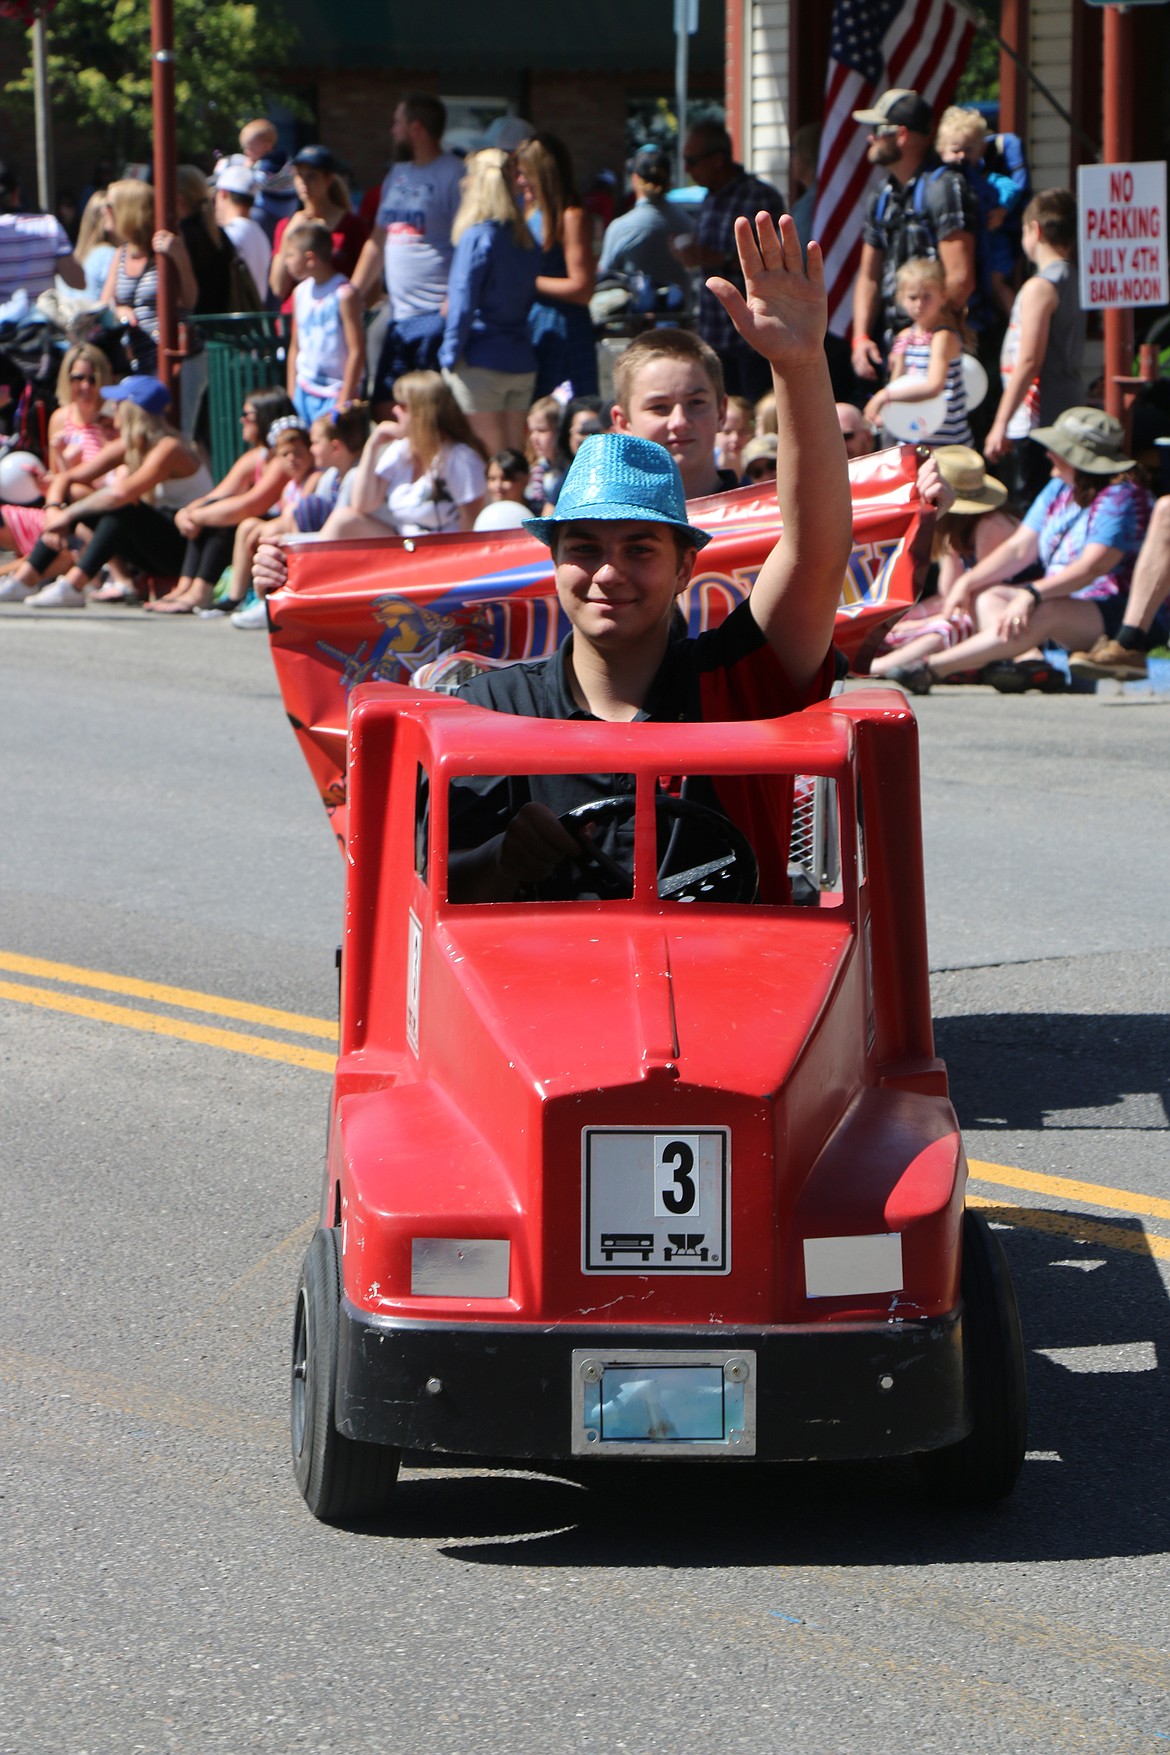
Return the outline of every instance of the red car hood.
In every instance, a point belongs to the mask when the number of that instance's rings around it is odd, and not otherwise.
[[[487,908],[446,924],[447,949],[456,980],[483,1026],[523,1077],[547,1097],[634,1083],[662,1067],[677,1066],[681,1081],[763,1097],[783,1084],[814,1033],[850,958],[855,933],[837,909],[803,909],[781,917],[748,908],[721,911],[717,930],[697,930],[696,909],[685,907],[685,927],[654,919],[619,925],[614,904],[599,904],[593,912],[584,904],[518,919],[515,908]],[[550,968],[577,968],[573,981],[550,979]]]

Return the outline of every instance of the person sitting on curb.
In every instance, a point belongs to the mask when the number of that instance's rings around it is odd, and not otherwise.
[[[944,606],[963,575],[1012,536],[1020,521],[1004,510],[1008,489],[987,474],[980,453],[966,446],[940,447],[934,454],[941,473],[956,495],[946,513],[936,520],[930,554],[938,569],[936,590],[919,599],[886,633],[879,654],[870,665],[869,676],[877,679],[954,646],[974,633],[974,620],[969,608],[958,608],[948,615]],[[1012,593],[1010,585],[1001,585],[984,594],[988,611],[996,599],[1001,608]]]
[[[1074,652],[1070,658],[1070,669],[1074,675],[1091,679],[1142,680],[1147,674],[1146,653],[1168,640],[1167,615],[1158,615],[1170,596],[1170,496],[1164,496],[1155,502],[1149,525],[1136,561],[1123,619],[1115,635],[1104,634],[1086,651]]]
[[[211,490],[211,475],[198,449],[165,418],[172,398],[163,382],[149,375],[131,375],[103,390],[103,401],[117,404],[118,431],[124,446],[124,464],[118,478],[61,508],[51,510],[40,539],[12,577],[33,592],[24,599],[29,608],[85,608],[87,589],[104,566],[113,559],[152,578],[176,575],[186,545],[174,522],[177,509]],[[63,547],[73,546],[73,533],[83,526],[91,534],[67,572],[45,584],[39,584]]]
[[[851,543],[851,507],[845,458],[823,346],[826,310],[821,252],[810,243],[806,271],[793,221],[760,212],[755,227],[742,217],[734,228],[747,297],[721,277],[707,282],[741,337],[771,367],[778,408],[777,500],[784,531],[760,569],[750,594],[718,628],[693,639],[674,637],[674,610],[709,536],[689,522],[679,467],[661,445],[621,430],[586,438],[564,482],[554,514],[525,526],[553,551],[558,599],[572,630],[553,658],[501,668],[472,679],[459,693],[472,704],[535,717],[614,721],[773,718],[827,697],[834,678],[833,623]],[[460,901],[507,900],[581,852],[581,845],[558,818],[568,807],[615,789],[611,777],[549,776],[452,784],[451,896]],[[612,832],[601,831],[594,844],[603,849]]]
[[[997,665],[994,687],[1005,693],[1062,686],[1045,660],[1025,656],[1050,641],[1078,651],[1089,649],[1103,635],[1115,635],[1123,624],[1127,590],[1149,517],[1150,495],[1133,476],[1134,461],[1123,454],[1123,430],[1119,420],[1090,406],[1067,409],[1052,427],[1034,428],[1029,437],[1047,449],[1053,476],[1017,531],[958,579],[943,608],[948,617],[973,606],[978,631],[941,654],[886,670],[886,677],[916,694],[928,693],[933,683],[956,673]],[[1042,562],[1043,577],[1022,583],[1018,575]],[[1008,581],[1016,582],[1006,597],[989,589]],[[997,661],[1016,660],[1015,675]]]

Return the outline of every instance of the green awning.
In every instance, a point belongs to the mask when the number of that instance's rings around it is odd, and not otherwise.
[[[590,0],[590,4],[535,9],[518,1],[448,0],[432,5],[389,0],[358,0],[358,4],[326,4],[324,0],[285,0],[288,17],[299,30],[303,49],[293,51],[292,62],[329,69],[363,67],[438,69],[440,73],[505,72],[514,79],[518,69],[638,72],[673,68],[675,52],[672,0],[646,0],[634,7],[625,0]],[[723,65],[723,0],[700,0],[700,28],[690,43],[690,62],[694,72],[717,73]]]

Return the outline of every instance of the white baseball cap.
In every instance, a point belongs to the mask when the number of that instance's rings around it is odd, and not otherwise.
[[[242,197],[256,197],[256,178],[250,167],[228,163],[214,176],[214,186],[218,189],[230,194]]]

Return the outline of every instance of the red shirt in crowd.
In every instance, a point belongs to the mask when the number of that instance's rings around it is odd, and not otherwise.
[[[332,259],[335,270],[347,278],[351,277],[371,228],[358,214],[349,212],[344,214],[332,232],[333,254]],[[274,254],[279,256],[284,235],[289,225],[299,216],[295,214],[278,222],[274,237]],[[293,308],[291,293],[281,306],[282,312],[291,313]]]

